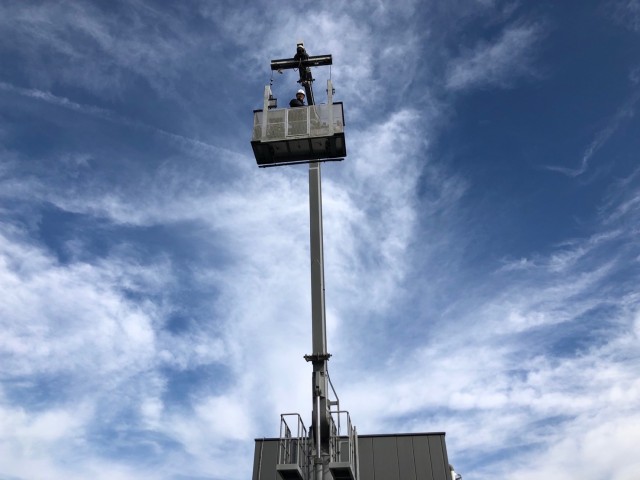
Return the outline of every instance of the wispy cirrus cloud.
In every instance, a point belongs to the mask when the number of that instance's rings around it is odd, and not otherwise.
[[[23,68],[35,85],[47,87],[58,84],[79,87],[104,96],[115,97],[127,85],[131,85],[133,75],[146,79],[158,94],[167,95],[175,91],[171,84],[183,66],[189,50],[198,41],[184,22],[185,16],[171,14],[161,9],[150,8],[142,2],[134,2],[127,4],[112,4],[113,8],[102,8],[91,3],[79,4],[72,2],[53,4],[35,4],[31,2],[21,2],[16,4],[5,4],[0,7],[0,29],[7,42],[4,46],[18,52],[23,60]],[[162,25],[162,31],[151,24]],[[47,68],[53,63],[56,68]],[[151,18],[155,20],[151,23],[147,21]]]
[[[5,303],[0,308],[0,473],[10,478],[130,479],[247,478],[255,437],[275,436],[281,411],[310,411],[309,366],[302,360],[310,345],[307,174],[305,166],[258,170],[249,147],[252,95],[259,104],[261,89],[245,90],[245,85],[269,82],[268,60],[289,55],[299,37],[305,40],[311,54],[334,54],[333,80],[347,111],[349,156],[343,163],[323,165],[327,312],[333,381],[360,433],[446,430],[450,460],[472,477],[573,475],[570,460],[588,466],[598,451],[595,469],[577,469],[585,480],[599,480],[608,470],[616,480],[628,480],[639,467],[630,448],[637,443],[638,362],[637,223],[640,194],[636,175],[615,184],[590,232],[542,252],[518,251],[518,261],[473,263],[482,252],[463,212],[470,190],[493,189],[465,167],[431,150],[439,110],[457,92],[513,86],[517,80],[538,75],[533,59],[546,28],[536,23],[509,25],[491,41],[480,40],[449,63],[445,95],[409,85],[432,85],[422,47],[430,26],[418,18],[425,2],[353,2],[273,7],[266,1],[236,7],[224,2],[165,7],[138,0],[104,8],[101,3],[43,5],[27,2],[2,6],[1,35],[18,40],[0,47],[22,61],[0,84],[2,99],[12,102],[11,114],[0,113],[1,176],[0,277]],[[492,32],[518,12],[516,2],[450,2],[443,30],[463,22],[467,38],[480,38],[463,20],[489,19]],[[136,102],[139,96],[173,96],[192,99],[185,110],[169,113],[164,101],[146,117]],[[239,149],[219,148],[208,139],[223,130]],[[278,85],[283,96],[295,83],[295,71]],[[505,241],[486,224],[483,234],[497,243]],[[226,123],[236,114],[243,128],[225,130]],[[45,69],[47,54],[60,61],[59,68]],[[19,129],[12,124],[16,111],[26,120]],[[448,51],[434,36],[433,50]],[[318,71],[317,92],[325,90]]]
[[[481,42],[472,49],[465,51],[458,57],[451,60],[447,70],[445,84],[448,89],[458,91],[486,87],[507,87],[513,84],[517,79],[535,77],[540,74],[534,65],[537,47],[545,36],[545,29],[541,22],[508,26],[494,42]]]
[[[404,348],[397,355],[389,345],[384,362],[376,363],[379,375],[366,375],[360,370],[350,372],[347,390],[343,395],[343,402],[360,406],[360,431],[372,431],[384,424],[387,428],[415,431],[438,428],[446,429],[451,458],[464,457],[469,464],[481,463],[480,456],[522,449],[516,464],[499,466],[506,476],[517,472],[527,478],[538,478],[527,470],[548,471],[534,466],[537,462],[550,461],[549,469],[570,476],[577,470],[583,478],[597,479],[612,461],[625,460],[629,468],[616,469],[615,479],[623,480],[640,466],[628,449],[639,437],[633,428],[620,428],[628,418],[633,426],[639,420],[634,405],[640,396],[640,362],[635,348],[640,334],[640,296],[636,293],[638,250],[634,228],[624,228],[637,216],[638,206],[621,199],[608,203],[594,234],[562,246],[548,255],[516,261],[512,268],[503,268],[485,276],[482,292],[451,293],[451,307],[444,322],[426,317],[413,319],[414,333],[425,339],[421,346],[411,349]],[[589,463],[593,450],[605,442],[612,453],[611,457],[596,464],[591,472],[581,466]],[[488,466],[476,471],[477,478],[490,478],[495,472]],[[624,198],[637,197],[637,182],[628,185]],[[555,447],[572,455],[571,463],[554,451]],[[412,324],[402,323],[397,328],[412,328]],[[620,205],[628,204],[621,219]],[[427,421],[423,413],[431,412]]]
[[[614,19],[634,32],[640,32],[640,0],[611,0],[607,5],[611,12]]]
[[[111,110],[93,105],[79,103],[63,96],[55,95],[51,92],[32,88],[23,88],[0,81],[0,90],[50,104],[59,107],[127,127],[148,131],[158,135],[179,146],[188,150],[192,153],[197,153],[201,155],[222,154],[226,157],[232,157],[235,153],[199,140],[165,130],[138,120],[129,118],[116,113]]]
[[[590,162],[600,149],[605,145],[624,123],[634,116],[636,111],[636,105],[640,99],[640,89],[632,94],[606,123],[605,127],[596,133],[593,140],[584,151],[579,167],[575,168],[571,168],[559,166],[549,166],[543,167],[549,170],[564,174],[570,177],[576,177],[582,175],[588,170]]]

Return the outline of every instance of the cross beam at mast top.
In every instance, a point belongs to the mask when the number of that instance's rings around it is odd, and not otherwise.
[[[328,65],[332,65],[332,55],[309,56],[307,58],[301,57],[299,58],[279,59],[271,61],[271,70],[280,70],[300,68],[300,67],[304,68]]]

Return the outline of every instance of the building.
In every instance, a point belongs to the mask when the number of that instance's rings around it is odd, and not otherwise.
[[[452,476],[445,443],[445,433],[415,433],[405,434],[358,435],[357,445],[358,453],[358,480],[451,480]],[[275,438],[255,439],[254,466],[252,480],[283,480],[277,470],[279,438]],[[341,479],[332,477],[336,480]]]

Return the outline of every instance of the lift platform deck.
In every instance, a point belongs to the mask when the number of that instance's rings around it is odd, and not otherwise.
[[[257,163],[260,167],[264,167],[298,163],[308,163],[313,161],[342,160],[346,155],[346,147],[344,133],[344,117],[342,103],[338,102],[330,104],[323,104],[283,109],[271,109],[254,111],[254,121],[253,134],[251,143]]]

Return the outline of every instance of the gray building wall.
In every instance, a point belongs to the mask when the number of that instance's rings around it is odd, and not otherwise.
[[[414,434],[358,435],[358,447],[360,474],[360,480],[451,480],[444,433],[418,433]],[[252,480],[280,480],[276,473],[278,439],[256,439],[253,474]]]

